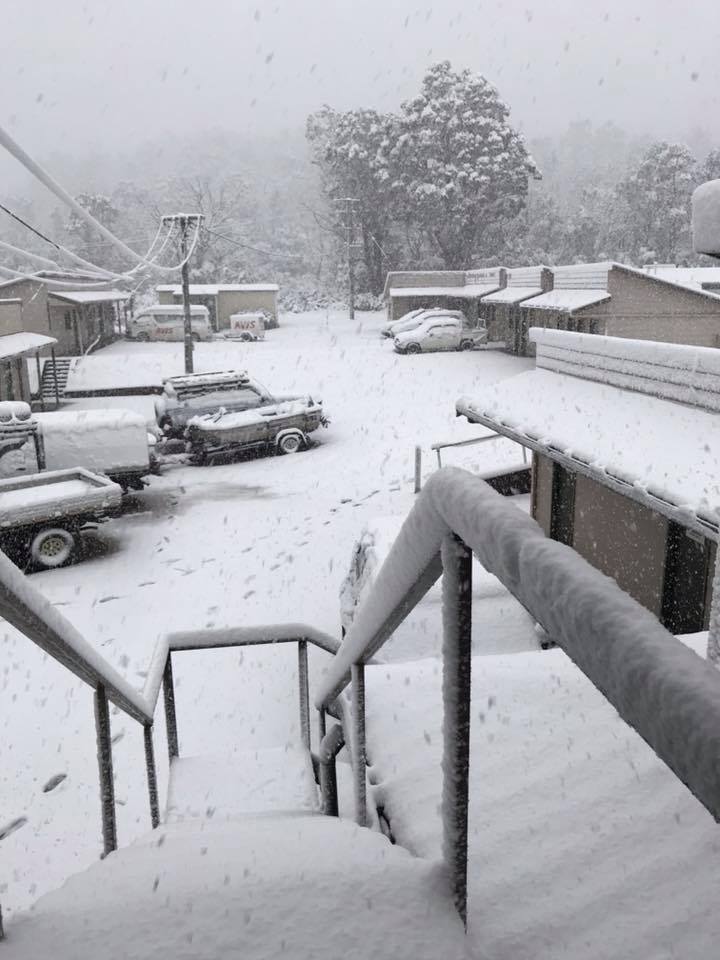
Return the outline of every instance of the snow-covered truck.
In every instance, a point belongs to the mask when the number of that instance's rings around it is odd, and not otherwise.
[[[0,479],[0,549],[21,569],[46,569],[64,565],[75,558],[83,530],[107,519],[120,511],[122,494],[120,486],[103,476],[77,468]]]
[[[78,467],[103,475],[118,483],[123,490],[143,488],[143,479],[154,470],[154,437],[149,434],[145,417],[132,411],[106,409],[50,412],[32,414],[28,405],[0,403],[0,478],[46,471],[62,470]]]

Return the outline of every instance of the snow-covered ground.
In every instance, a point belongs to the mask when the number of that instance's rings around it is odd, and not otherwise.
[[[308,453],[209,467],[172,467],[133,500],[133,511],[102,529],[95,556],[78,565],[34,576],[33,582],[103,655],[140,688],[158,635],[171,630],[304,620],[339,637],[339,588],[348,567],[352,547],[368,517],[405,513],[411,504],[414,445],[424,445],[426,472],[435,468],[430,443],[482,433],[454,416],[454,401],[459,394],[478,395],[482,385],[529,369],[533,362],[491,351],[399,357],[377,334],[385,318],[379,314],[362,314],[352,323],[333,312],[285,316],[281,329],[268,332],[266,342],[198,344],[195,351],[197,371],[244,368],[274,392],[320,394],[332,425],[318,434],[319,445]],[[4,656],[0,834],[14,823],[1,842],[0,900],[6,918],[96,859],[101,848],[92,692],[11,629],[0,630]],[[247,749],[284,746],[298,739],[295,649],[281,645],[273,648],[185,653],[174,656],[181,754],[241,755]],[[147,830],[149,819],[140,728],[123,715],[112,714],[119,840],[123,846]],[[182,345],[117,343],[101,353],[117,367],[156,376],[182,373]],[[444,461],[486,470],[519,457],[508,441],[499,441],[445,453]],[[162,798],[168,782],[162,710],[158,710],[155,738]],[[311,669],[317,676],[326,655],[311,652]],[[42,792],[49,779],[68,774],[56,788]]]

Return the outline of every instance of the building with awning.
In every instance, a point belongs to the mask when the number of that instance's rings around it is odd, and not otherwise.
[[[720,347],[720,296],[696,286],[678,282],[612,261],[560,266],[552,268],[553,280],[552,289],[521,301],[510,340],[515,352],[525,354],[532,351],[532,345],[528,340],[528,330],[533,326],[644,340],[712,347]]]
[[[387,315],[390,322],[398,319],[411,310],[436,307],[462,311],[470,321],[479,317],[479,304],[482,298],[505,286],[505,270],[501,267],[484,269],[449,271],[392,271],[387,274],[383,297],[386,303]]]
[[[23,401],[30,404],[33,393],[37,393],[41,373],[40,354],[42,350],[52,349],[57,342],[54,338],[31,332],[19,332],[0,335],[0,401]],[[0,299],[0,318],[6,301]]]
[[[506,270],[506,286],[482,297],[480,304],[480,315],[485,322],[488,329],[488,340],[492,342],[504,341],[513,352],[518,352],[517,348],[513,349],[513,338],[519,329],[520,312],[519,305],[525,301],[552,289],[553,283],[552,271],[544,265],[514,268]]]
[[[531,512],[548,536],[568,544],[654,613],[673,633],[687,633],[707,629],[720,521],[720,351],[714,349],[532,328],[529,337],[537,349],[535,369],[484,387],[481,394],[458,399],[456,412],[533,451]]]

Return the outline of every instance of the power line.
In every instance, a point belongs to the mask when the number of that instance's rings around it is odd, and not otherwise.
[[[209,234],[232,244],[240,248],[247,249],[257,252],[269,257],[273,257],[281,259],[303,259],[299,255],[291,254],[282,254],[262,249],[246,243],[241,242],[236,239],[212,230],[207,227],[203,226],[203,230]]]

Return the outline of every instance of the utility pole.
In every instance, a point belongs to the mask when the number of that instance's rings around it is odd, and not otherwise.
[[[348,278],[348,299],[349,319],[354,319],[355,313],[355,280],[353,251],[355,247],[354,236],[354,209],[353,204],[361,203],[358,198],[346,197],[336,198],[336,202],[344,204],[344,223],[346,235],[346,247]]]
[[[163,217],[163,222],[169,222],[178,224],[180,232],[180,245],[182,264],[181,271],[182,293],[184,312],[184,358],[185,374],[194,373],[194,366],[193,357],[194,345],[191,321],[188,255],[188,234],[191,224],[199,229],[203,216],[198,214],[176,214]]]

